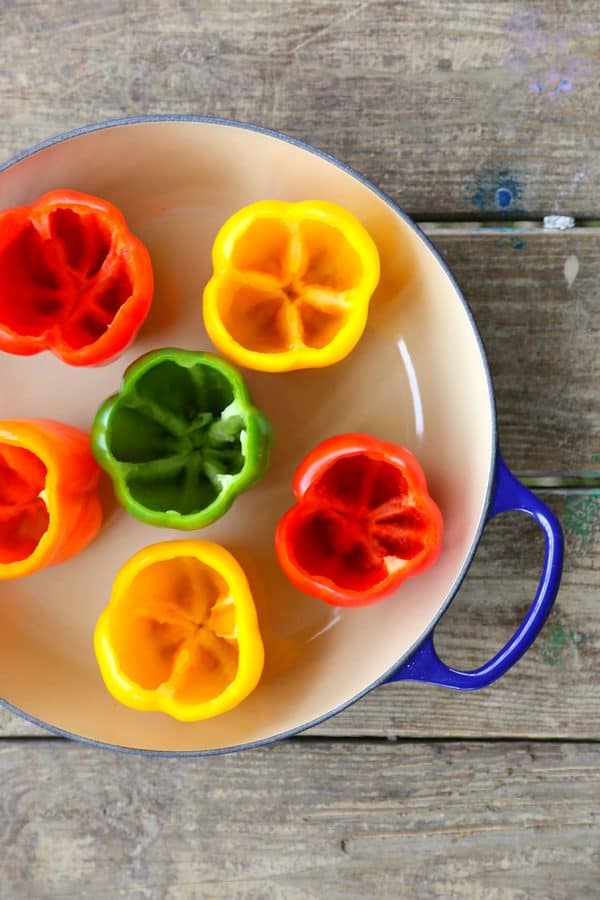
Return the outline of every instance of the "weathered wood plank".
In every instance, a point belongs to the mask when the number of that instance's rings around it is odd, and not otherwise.
[[[199,897],[304,899],[329,897],[559,898],[596,896],[600,875],[600,846],[598,842],[598,801],[600,797],[600,745],[432,743],[321,744],[294,742],[273,749],[193,762],[124,757],[63,744],[59,753],[51,742],[0,744],[0,846],[4,897],[58,898],[87,895],[95,897],[118,896],[157,900]]]
[[[486,737],[503,736],[600,739],[600,713],[596,674],[600,669],[600,610],[599,605],[600,493],[544,492],[542,496],[557,511],[565,525],[567,545],[564,579],[555,609],[534,647],[507,676],[485,691],[467,694],[407,683],[381,687],[346,711],[309,733],[324,736],[450,737],[455,736]],[[534,524],[524,517],[512,513],[495,520],[488,527],[471,570],[459,594],[438,628],[437,649],[450,664],[471,668],[490,658],[514,630],[532,596],[541,560],[541,537]],[[0,715],[0,737],[39,734],[44,732],[3,711]]]
[[[595,0],[559,0],[529,8],[519,0],[490,4],[484,0],[411,0],[401,3],[390,0],[224,0],[217,4],[149,0],[125,7],[119,0],[65,0],[59,4],[31,0],[0,7],[0,26],[5,64],[0,73],[0,156],[4,157],[48,136],[93,120],[142,113],[201,113],[240,118],[281,129],[322,146],[364,172],[415,214],[541,214],[562,211],[592,218],[600,210],[599,83],[600,44]]]
[[[489,356],[496,395],[500,441],[507,463],[520,474],[600,472],[600,229],[579,228],[565,233],[479,231],[471,234],[458,231],[433,230],[430,235],[446,257],[471,304]]]

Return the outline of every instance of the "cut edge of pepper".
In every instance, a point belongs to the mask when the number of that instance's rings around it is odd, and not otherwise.
[[[0,337],[9,345],[4,348],[6,352],[22,356],[32,356],[46,351],[50,352],[66,364],[75,367],[94,366],[110,362],[126,350],[135,338],[151,309],[154,287],[154,275],[149,251],[141,240],[131,230],[121,210],[109,201],[96,196],[77,191],[59,189],[46,192],[29,204],[11,208],[0,212],[0,223],[10,214],[19,213],[24,224],[34,221],[31,217],[34,212],[39,218],[61,209],[71,210],[78,216],[92,215],[101,221],[113,237],[116,230],[121,246],[120,257],[126,261],[128,270],[135,270],[139,280],[139,271],[143,272],[144,279],[143,292],[132,278],[131,292],[116,311],[103,333],[96,338],[78,348],[60,340],[47,347],[48,334],[57,330],[60,338],[60,329],[55,325],[38,335],[21,334],[0,323]],[[128,326],[126,318],[135,305],[139,321],[133,329]],[[119,336],[116,345],[107,353],[105,349],[107,344],[115,345],[115,336]]]
[[[360,339],[367,324],[369,302],[379,282],[381,266],[377,245],[365,226],[350,210],[329,201],[312,199],[301,201],[263,200],[248,205],[234,212],[218,231],[212,250],[213,275],[205,287],[203,295],[203,317],[206,330],[215,346],[228,358],[249,369],[274,373],[333,365],[348,356]],[[220,312],[219,289],[230,270],[239,271],[232,262],[237,244],[247,230],[259,219],[282,221],[291,232],[303,222],[320,222],[337,231],[357,255],[361,265],[361,278],[347,294],[357,293],[361,306],[352,310],[331,341],[320,347],[312,347],[306,344],[281,351],[262,352],[246,347],[234,338],[224,323]]]
[[[405,581],[423,572],[436,562],[441,552],[444,528],[441,511],[429,491],[424,470],[418,460],[407,448],[361,433],[348,433],[333,436],[323,441],[311,450],[300,463],[293,477],[293,491],[297,502],[281,517],[276,530],[275,541],[279,562],[286,575],[298,589],[331,605],[346,608],[364,607],[380,601],[394,593]],[[365,591],[341,587],[331,578],[325,575],[312,573],[299,564],[295,556],[281,552],[280,545],[288,545],[288,531],[300,515],[303,503],[310,502],[316,485],[339,460],[363,455],[376,462],[386,462],[404,474],[414,508],[426,511],[427,522],[434,527],[435,540],[427,540],[427,530],[424,536],[423,547],[414,557],[404,560],[400,557],[382,554],[381,561],[388,574],[379,584]],[[421,495],[415,501],[415,492]],[[378,446],[369,446],[374,441]],[[402,574],[407,567],[410,571]]]
[[[56,520],[54,510],[59,478],[53,461],[46,452],[43,435],[39,435],[29,425],[27,421],[4,420],[0,422],[0,443],[28,450],[40,460],[46,469],[45,485],[40,494],[46,495],[42,498],[46,507],[48,516],[48,526],[39,539],[32,553],[26,557],[0,566],[0,580],[11,580],[30,575],[51,563],[51,549],[54,545],[56,536],[60,531],[61,526]]]
[[[111,477],[118,500],[132,516],[150,525],[170,527],[186,531],[205,527],[223,516],[240,494],[258,482],[264,475],[268,467],[274,435],[270,420],[252,403],[248,387],[243,377],[229,362],[205,351],[190,351],[172,347],[151,351],[134,361],[123,375],[120,391],[107,398],[96,412],[92,429],[92,451],[97,462]],[[124,469],[127,464],[115,458],[110,445],[111,420],[122,397],[145,373],[153,368],[155,362],[170,361],[185,368],[191,368],[196,365],[207,365],[223,374],[232,386],[233,400],[226,409],[235,403],[245,424],[240,436],[244,463],[239,472],[223,478],[231,479],[221,485],[221,489],[211,504],[198,511],[186,514],[173,510],[154,510],[141,503],[132,496]]]
[[[116,576],[110,600],[98,618],[94,632],[94,645],[97,661],[106,687],[117,701],[137,711],[161,712],[181,722],[194,722],[216,717],[231,710],[249,696],[259,683],[264,665],[264,646],[252,593],[245,573],[237,559],[225,548],[213,542],[197,540],[174,540],[146,546],[127,561]],[[109,631],[111,614],[136,576],[148,566],[157,562],[190,556],[217,572],[227,585],[236,610],[238,664],[235,679],[217,696],[201,703],[187,705],[173,701],[170,692],[144,689],[122,673],[110,640]]]

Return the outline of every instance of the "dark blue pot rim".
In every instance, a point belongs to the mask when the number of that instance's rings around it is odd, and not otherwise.
[[[449,279],[465,310],[476,338],[483,363],[490,405],[492,432],[491,436],[492,454],[484,505],[471,545],[462,567],[444,601],[433,620],[406,652],[379,678],[341,705],[302,725],[257,741],[226,747],[208,750],[174,751],[124,747],[75,734],[49,724],[31,715],[0,698],[0,706],[55,735],[81,743],[130,754],[164,757],[197,757],[218,755],[261,747],[291,737],[326,721],[355,703],[378,686],[388,682],[433,631],[460,588],[475,554],[487,520],[494,484],[498,453],[497,421],[495,399],[487,354],[472,311],[448,265],[426,234],[388,195],[356,170],[326,152],[292,136],[261,126],[231,119],[208,116],[156,114],[152,115],[118,118],[84,126],[45,140],[17,154],[0,166],[0,173],[46,149],[82,135],[121,126],[166,122],[186,122],[218,125],[256,132],[295,146],[324,160],[340,169],[361,183],[388,205],[425,243]]]

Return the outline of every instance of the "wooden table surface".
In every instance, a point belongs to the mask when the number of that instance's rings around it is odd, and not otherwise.
[[[111,0],[19,0],[0,4],[0,157],[4,158],[50,135],[93,121],[141,113],[195,113],[234,117],[281,129],[324,148],[362,171],[422,222],[456,273],[483,332],[495,384],[501,441],[507,463],[557,511],[564,523],[567,550],[563,584],[549,623],[527,656],[495,686],[471,696],[407,683],[384,687],[312,732],[268,748],[230,756],[184,762],[121,756],[53,738],[5,712],[0,713],[0,897],[5,898],[308,898],[377,897],[600,898],[600,574],[599,306],[600,288],[600,26],[598,0],[442,0],[301,0],[139,1]],[[533,525],[512,513],[489,525],[466,583],[438,630],[438,649],[452,664],[474,667],[492,655],[514,629],[530,600],[541,561],[541,538]],[[566,231],[543,230],[544,215],[573,215],[576,226]]]

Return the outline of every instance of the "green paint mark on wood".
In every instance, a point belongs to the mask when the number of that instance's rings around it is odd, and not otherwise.
[[[564,504],[564,524],[568,531],[584,545],[589,543],[597,523],[600,519],[600,492],[581,495],[571,495],[566,497]]]
[[[564,618],[560,617],[549,623],[542,635],[540,650],[542,659],[547,665],[556,666],[561,662],[564,651],[571,647],[577,648],[587,643],[589,637],[584,633],[575,630],[570,627]]]

